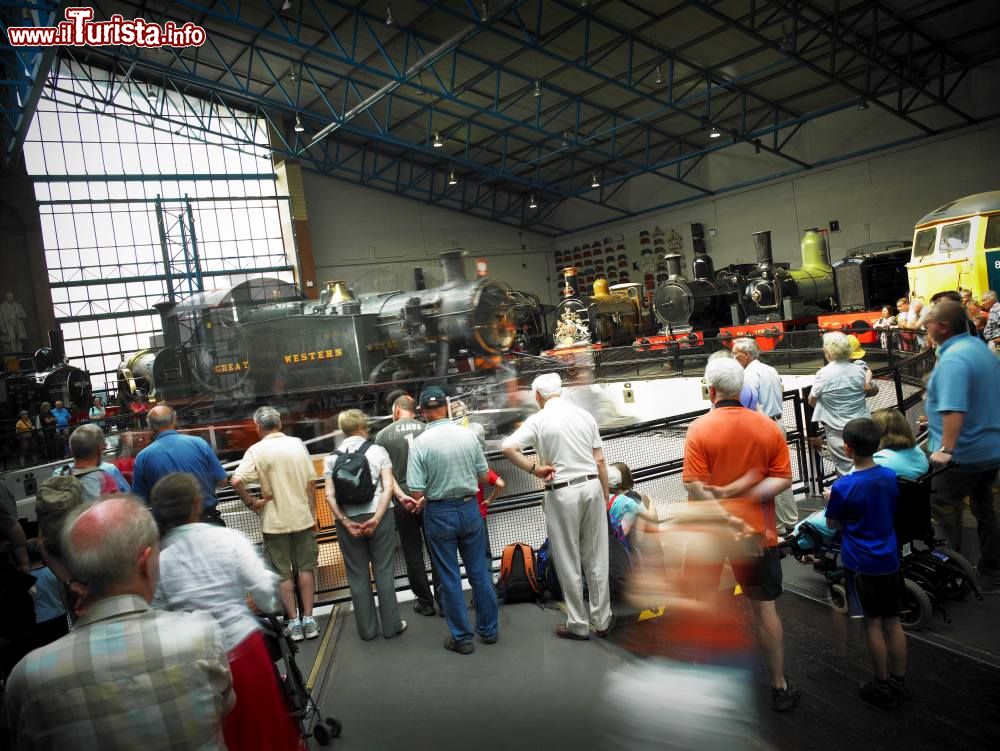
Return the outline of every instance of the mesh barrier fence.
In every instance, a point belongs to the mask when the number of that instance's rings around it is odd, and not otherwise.
[[[631,468],[637,491],[649,497],[661,515],[687,499],[681,477],[686,429],[703,410],[629,426],[602,430],[604,452],[608,463],[622,461]],[[487,519],[493,559],[497,561],[506,545],[523,541],[537,548],[546,537],[542,500],[543,485],[537,478],[514,467],[498,450],[487,453],[489,464],[506,482],[505,494],[492,505]],[[784,393],[782,424],[786,432],[793,470],[793,487],[798,493],[817,493],[835,472],[826,450],[813,447],[806,440],[813,431],[807,420],[811,412],[807,404],[808,388]],[[888,407],[901,407],[916,433],[923,408],[921,379],[933,364],[932,352],[898,358],[892,363],[871,363],[881,390],[867,400],[872,411]],[[319,564],[315,588],[320,599],[329,601],[349,598],[345,568],[336,540],[336,530],[321,481],[317,482],[315,491],[318,516]],[[231,490],[219,492],[220,510],[227,525],[244,533],[254,544],[262,544],[258,515],[246,509]],[[398,587],[406,587],[405,569],[401,550],[397,547],[394,564]],[[777,350],[762,359],[782,358],[786,354]],[[815,344],[819,341],[818,332],[805,332]],[[815,351],[810,356],[819,365]],[[425,565],[430,565],[425,551]]]

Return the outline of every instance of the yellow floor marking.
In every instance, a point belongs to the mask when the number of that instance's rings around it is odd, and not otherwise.
[[[314,686],[324,659],[327,648],[335,627],[337,617],[340,607],[336,605],[331,612],[315,659],[306,684],[307,690],[312,691]]]

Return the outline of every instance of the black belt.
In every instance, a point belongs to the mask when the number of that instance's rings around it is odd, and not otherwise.
[[[550,484],[545,485],[545,491],[551,491],[556,490],[570,486],[584,483],[598,478],[598,475],[588,475],[563,482]]]

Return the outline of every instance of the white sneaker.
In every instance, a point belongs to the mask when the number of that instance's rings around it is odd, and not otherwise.
[[[285,632],[292,640],[297,642],[303,640],[304,636],[302,624],[298,618],[288,621],[285,628]]]
[[[301,622],[304,638],[309,639],[317,638],[319,635],[319,627],[313,617],[303,617]]]

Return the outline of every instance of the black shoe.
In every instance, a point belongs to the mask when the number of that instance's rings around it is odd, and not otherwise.
[[[859,695],[867,702],[881,709],[890,709],[896,705],[896,700],[887,684],[880,685],[875,679],[861,685],[859,689]]]
[[[771,687],[771,704],[772,710],[780,712],[788,711],[795,706],[801,695],[800,689],[785,676],[785,687],[781,689]]]
[[[890,675],[888,681],[889,690],[893,697],[898,701],[907,701],[911,699],[912,695],[905,683],[905,680]]]
[[[480,635],[480,639],[482,643],[490,645],[495,644],[498,640],[498,634],[488,637]]]
[[[451,636],[448,636],[443,645],[445,649],[451,651],[464,655],[472,654],[474,651],[474,644],[471,640],[459,642],[455,642]]]
[[[423,616],[434,616],[436,611],[434,605],[423,603],[415,600],[413,608],[414,612]]]

